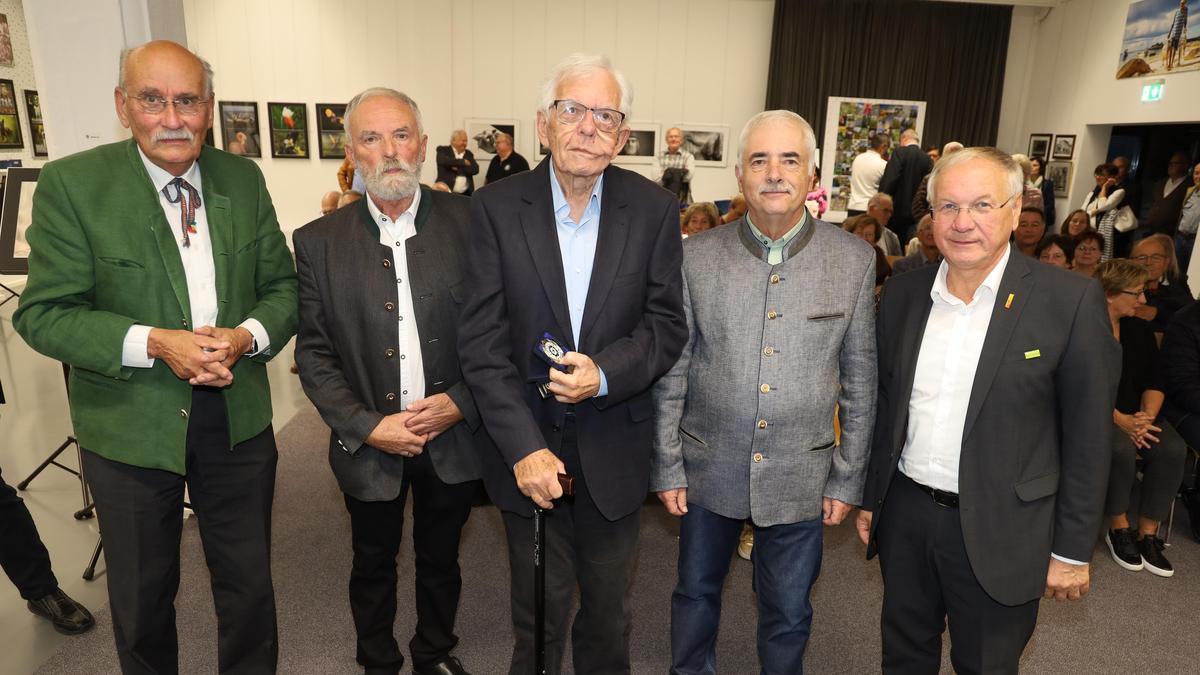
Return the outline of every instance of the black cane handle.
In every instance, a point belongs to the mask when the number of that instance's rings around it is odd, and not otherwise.
[[[563,496],[574,496],[575,490],[574,477],[568,474],[562,473],[557,474],[558,481],[563,491]]]

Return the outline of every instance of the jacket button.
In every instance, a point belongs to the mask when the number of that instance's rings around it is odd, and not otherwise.
[[[384,259],[382,262],[382,266],[385,268],[390,268],[391,264],[391,261],[389,260]]]
[[[385,358],[392,358],[395,354],[395,350],[390,348],[385,350]]]
[[[181,321],[183,328],[187,329],[189,326],[189,322],[186,318],[182,318]]]
[[[757,427],[760,429],[766,429],[768,425],[767,421],[765,419],[763,420],[759,420],[757,423]]]
[[[385,310],[389,311],[393,311],[395,308],[395,304],[391,302],[387,302],[384,306]]]
[[[763,393],[768,393],[770,392],[771,388],[769,384],[764,383],[760,387],[760,391]]]
[[[385,399],[389,401],[391,401],[395,400],[396,396],[396,394],[392,392],[390,392],[385,395]]]
[[[179,409],[179,413],[182,419],[188,419],[188,414],[187,410],[183,409]]]
[[[763,354],[767,356],[769,356],[773,355],[775,350],[772,346],[768,346],[763,349]]]
[[[762,453],[754,453],[753,458],[754,463],[758,463],[762,462],[763,458],[763,457]]]
[[[777,312],[772,310],[767,313],[767,318],[768,320],[772,320],[776,319],[778,315]]]
[[[777,284],[780,282],[781,278],[779,274],[772,274],[769,279],[770,284]]]

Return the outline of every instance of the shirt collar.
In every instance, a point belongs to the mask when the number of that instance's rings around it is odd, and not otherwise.
[[[568,217],[570,208],[557,177],[553,162],[550,162],[549,168],[553,207],[556,219],[562,220]],[[604,174],[602,172],[594,184],[585,212],[599,206],[602,193]]]
[[[803,212],[799,221],[786,233],[778,239],[772,240],[758,229],[752,221],[748,210],[745,216],[746,221],[755,239],[760,243],[769,249],[774,248],[784,248],[795,236],[801,232],[809,216],[807,209],[803,209]]]
[[[390,222],[390,218],[388,217],[375,205],[373,197],[368,193],[366,196],[367,206],[373,222],[380,223],[385,223]],[[414,223],[421,198],[421,191],[419,188],[414,194],[413,200],[408,208],[400,216],[412,215]]]
[[[1001,258],[985,278],[975,293],[970,303],[966,303],[949,291],[946,280],[948,269],[948,263],[943,257],[929,295],[935,302],[947,305],[959,305],[970,307],[976,304],[982,296],[981,291],[986,289],[990,298],[995,298],[1001,281],[1012,251],[1012,246],[1007,246]]]
[[[156,191],[160,191],[176,178],[174,175],[150,161],[150,160],[138,145],[137,151]],[[192,162],[188,170],[179,176],[199,191],[201,178],[197,160]]]

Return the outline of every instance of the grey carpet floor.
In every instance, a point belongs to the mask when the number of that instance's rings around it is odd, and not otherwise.
[[[354,635],[346,593],[350,561],[348,517],[325,458],[327,431],[313,409],[305,409],[277,435],[280,452],[273,536],[273,568],[279,620],[280,674],[362,673],[354,660]],[[1023,658],[1023,672],[1048,674],[1117,673],[1189,674],[1200,672],[1200,654],[1195,627],[1200,611],[1200,546],[1189,538],[1186,511],[1179,509],[1168,555],[1178,570],[1171,580],[1118,569],[1100,544],[1094,560],[1092,593],[1083,601],[1069,604],[1043,601],[1038,629]],[[879,672],[878,619],[882,590],[877,564],[863,560],[863,548],[848,525],[827,530],[822,573],[814,594],[815,619],[805,665],[809,673],[857,674]],[[506,672],[511,643],[508,602],[508,568],[500,518],[493,506],[474,509],[461,545],[464,586],[458,624],[461,641],[456,653],[474,674],[491,675]],[[666,673],[669,666],[669,599],[675,576],[677,525],[660,506],[650,506],[643,510],[639,561],[634,593],[635,620],[632,653],[635,673]],[[181,673],[216,673],[216,622],[195,519],[189,519],[184,528],[182,580],[177,602]],[[721,673],[757,673],[754,639],[756,616],[749,563],[735,559],[725,592],[723,618],[718,646],[718,666]],[[106,606],[95,611],[98,629],[70,641],[37,672],[45,675],[118,673],[110,615]],[[404,646],[414,626],[411,549],[398,559],[402,578],[396,632]],[[951,672],[947,658],[942,672]]]

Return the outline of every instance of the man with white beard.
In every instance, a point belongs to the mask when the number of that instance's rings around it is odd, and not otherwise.
[[[416,568],[416,630],[409,644],[414,674],[460,675],[467,672],[451,652],[457,643],[454,626],[461,586],[458,553],[460,535],[479,485],[480,467],[474,444],[481,427],[473,398],[461,377],[456,349],[469,198],[426,189],[418,183],[427,145],[417,104],[404,94],[387,88],[370,88],[353,98],[346,109],[346,154],[366,180],[366,198],[304,226],[294,234],[300,289],[300,326],[295,350],[302,386],[331,430],[329,458],[350,515],[354,558],[349,582],[350,604],[357,633],[357,660],[368,673],[399,673],[404,660],[393,632],[396,609],[397,565],[407,494],[413,492],[413,534]]]

